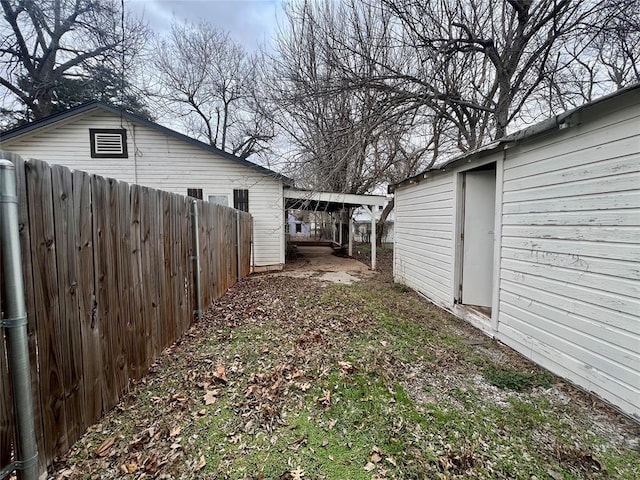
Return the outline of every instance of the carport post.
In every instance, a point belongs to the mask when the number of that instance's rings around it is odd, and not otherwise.
[[[339,232],[339,242],[342,247],[343,243],[343,231],[342,233],[343,227],[343,211],[341,208],[339,216],[339,227],[340,225]]]
[[[353,223],[352,212],[351,208],[348,209],[349,217],[349,242],[348,253],[349,257],[353,257]]]
[[[332,240],[335,244],[336,239],[336,235],[335,220],[334,215],[332,212],[330,215],[331,221],[332,239]]]
[[[375,206],[370,206],[371,222],[371,270],[376,270],[376,231]]]

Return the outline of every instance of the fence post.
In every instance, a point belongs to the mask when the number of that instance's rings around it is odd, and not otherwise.
[[[236,231],[237,253],[237,280],[238,282],[242,279],[241,270],[241,244],[240,240],[241,236],[240,225],[240,212],[238,209],[236,212]]]
[[[196,319],[200,322],[202,315],[201,277],[200,253],[199,244],[200,244],[199,237],[199,229],[198,206],[197,200],[193,200],[191,206],[192,228],[192,256],[194,272],[195,294],[195,304],[196,308],[195,312]]]
[[[8,364],[11,374],[17,435],[16,461],[2,473],[8,474],[13,470],[21,470],[23,480],[38,480],[38,456],[35,429],[27,331],[27,320],[19,238],[18,212],[15,167],[9,160],[0,159],[0,241],[3,254],[2,265],[6,291],[6,319],[1,321],[0,325],[6,330]]]

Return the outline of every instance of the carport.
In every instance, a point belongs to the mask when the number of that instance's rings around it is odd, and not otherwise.
[[[375,195],[365,195],[331,192],[327,192],[284,188],[285,210],[301,210],[326,213],[335,219],[337,213],[347,212],[348,222],[348,255],[353,256],[353,222],[352,215],[353,209],[363,207],[371,216],[371,269],[376,270],[376,224],[375,213],[378,208],[384,207],[387,200],[385,196]],[[344,245],[342,224],[343,215],[337,215],[340,225],[338,238],[333,235],[332,241]]]

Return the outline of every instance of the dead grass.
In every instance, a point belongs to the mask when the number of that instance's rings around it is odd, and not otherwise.
[[[332,285],[311,279],[256,276],[234,287],[181,342],[170,349],[118,407],[95,425],[51,471],[51,478],[354,479],[491,478],[640,478],[639,427],[592,398],[534,366],[507,348],[489,340],[469,326],[429,304],[413,292],[393,286],[389,275],[390,251],[382,251],[379,263],[386,272],[355,285]]]

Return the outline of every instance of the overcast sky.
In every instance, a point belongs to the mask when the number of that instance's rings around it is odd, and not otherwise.
[[[126,0],[125,7],[133,13],[143,13],[145,18],[152,30],[160,33],[164,30],[168,29],[173,18],[195,22],[205,20],[218,28],[229,31],[232,37],[250,51],[256,49],[261,43],[267,43],[276,30],[278,19],[282,20],[283,12],[280,0]]]

